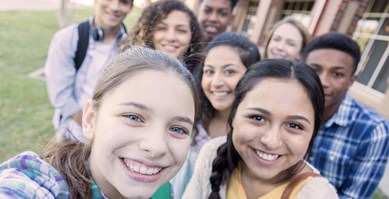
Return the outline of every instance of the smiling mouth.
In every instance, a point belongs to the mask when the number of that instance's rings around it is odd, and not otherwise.
[[[144,165],[140,163],[128,160],[126,160],[122,158],[122,160],[127,167],[132,171],[136,173],[138,173],[144,175],[155,175],[159,173],[163,168],[161,167],[152,167]]]
[[[261,151],[257,150],[255,150],[256,155],[260,158],[266,161],[273,161],[277,160],[280,156],[280,155],[265,153]]]
[[[217,97],[222,97],[228,95],[228,92],[227,91],[221,92],[214,92],[216,91],[212,92],[213,95]]]

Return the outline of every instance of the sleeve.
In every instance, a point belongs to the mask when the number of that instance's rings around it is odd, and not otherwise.
[[[78,39],[77,24],[71,26],[61,30],[54,35],[51,41],[45,66],[45,74],[47,82],[47,89],[50,101],[55,108],[60,110],[61,113],[65,118],[70,116],[81,110],[74,95],[75,91],[74,83],[75,84],[76,73],[74,59]]]
[[[0,198],[8,199],[12,199],[16,198],[20,199],[43,198],[52,199],[56,198],[50,193],[50,191],[33,181],[22,173],[15,169],[8,172],[2,172],[0,175]]]
[[[217,149],[220,145],[226,141],[226,137],[225,136],[213,139],[204,145],[201,149],[195,164],[194,172],[191,178],[187,187],[186,188],[182,198],[184,199],[203,198],[207,197],[210,193],[211,187],[209,179],[212,171],[212,163],[215,158],[217,154]]]
[[[387,121],[383,121],[373,126],[375,126],[372,131],[365,134],[367,135],[360,144],[360,148],[358,152],[354,158],[354,163],[350,169],[351,170],[350,174],[338,191],[339,197],[342,199],[346,199],[353,198],[357,199],[362,198],[371,198],[379,184],[380,181],[384,174],[385,169],[389,154],[389,126]]]

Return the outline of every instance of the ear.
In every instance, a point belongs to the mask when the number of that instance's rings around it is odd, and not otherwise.
[[[82,123],[83,131],[83,135],[89,140],[93,139],[94,135],[95,135],[94,130],[95,132],[96,118],[97,114],[93,106],[93,102],[92,100],[88,100],[84,105],[83,110]]]
[[[357,78],[357,77],[358,76],[354,75],[350,78],[348,88],[350,88],[353,84]]]

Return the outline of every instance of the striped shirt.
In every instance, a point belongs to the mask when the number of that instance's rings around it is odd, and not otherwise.
[[[347,94],[337,111],[324,125],[319,131],[312,148],[310,156],[308,160],[312,164],[334,185],[338,192],[340,198],[348,198],[363,199],[372,197],[384,173],[389,154],[389,123],[385,118],[361,105],[352,98],[351,95]]]
[[[57,170],[48,163],[43,160],[35,153],[28,151],[20,154],[1,164],[0,167],[0,198],[12,198],[29,199],[34,198],[57,199],[66,199],[70,198],[69,190],[65,180]],[[92,184],[91,186],[94,199],[106,199],[106,198],[92,179]]]

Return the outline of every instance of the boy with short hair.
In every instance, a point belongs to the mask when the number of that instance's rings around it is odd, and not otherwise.
[[[348,93],[348,89],[356,79],[355,73],[360,57],[360,49],[357,43],[346,35],[339,33],[328,33],[313,39],[306,47],[303,54],[304,61],[314,70],[320,78],[325,94],[325,108],[322,125],[312,147],[312,151],[308,160],[312,164],[334,185],[338,192],[340,198],[352,198],[359,199],[372,197],[384,173],[389,154],[389,125],[386,119],[377,113],[365,107],[359,103]]]
[[[226,31],[228,26],[232,23],[233,15],[233,10],[239,0],[201,0],[198,18],[206,43],[207,42],[211,41],[214,37],[222,32]]]
[[[62,133],[57,133],[59,141],[64,138],[85,141],[81,133],[81,112],[83,105],[86,100],[91,98],[98,79],[103,69],[113,56],[117,55],[116,48],[117,42],[126,35],[125,27],[122,23],[125,18],[132,8],[133,4],[133,0],[95,0],[95,11],[94,16],[89,19],[89,30],[90,34],[84,39],[88,39],[88,46],[85,55],[79,69],[75,59],[78,48],[78,42],[79,38],[78,29],[78,24],[74,24],[60,30],[54,35],[51,41],[45,66],[45,73],[49,98],[52,104],[56,108],[53,118],[53,123],[56,130],[63,129]]]

